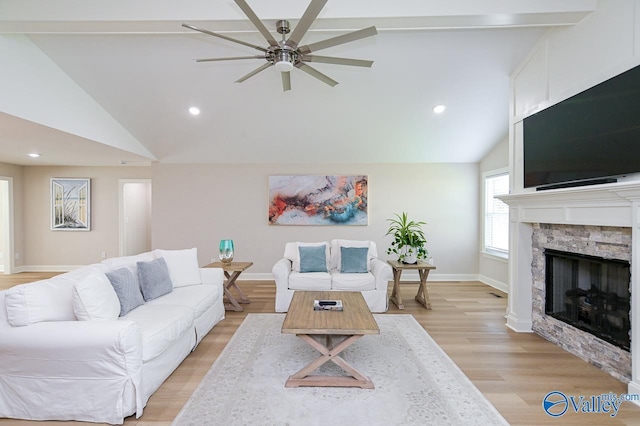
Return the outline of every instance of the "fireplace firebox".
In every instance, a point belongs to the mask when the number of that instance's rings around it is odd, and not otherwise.
[[[627,351],[630,351],[630,264],[626,261],[545,249],[545,265],[546,271],[545,284],[546,288],[545,307],[546,314],[596,336]]]

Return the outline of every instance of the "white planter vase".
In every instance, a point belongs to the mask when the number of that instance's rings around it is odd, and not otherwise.
[[[416,248],[409,246],[403,246],[400,251],[404,256],[402,263],[409,264],[415,264],[417,261],[418,250]]]

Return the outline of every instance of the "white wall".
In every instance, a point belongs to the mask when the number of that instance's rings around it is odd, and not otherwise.
[[[478,249],[479,169],[477,164],[366,164],[288,165],[236,164],[232,165],[156,164],[152,165],[153,191],[153,247],[171,249],[197,247],[201,266],[217,258],[219,239],[227,238],[235,240],[236,260],[254,262],[254,266],[242,276],[246,278],[271,279],[271,267],[282,255],[286,241],[317,241],[335,238],[372,239],[378,244],[380,257],[387,260],[386,249],[392,238],[384,236],[388,227],[387,219],[397,212],[407,211],[410,219],[426,221],[427,247],[434,258],[437,269],[430,275],[430,279],[477,279],[478,265]],[[288,174],[366,174],[369,180],[369,226],[268,226],[268,176]]]
[[[118,257],[119,243],[119,179],[141,179],[150,178],[151,167],[42,167],[24,167],[24,204],[21,210],[24,222],[24,239],[23,268],[29,270],[63,270],[101,261],[101,253],[106,251],[106,257]],[[50,231],[50,177],[91,178],[91,231]]]
[[[508,292],[508,259],[501,258],[481,251],[479,258],[479,280],[485,283],[503,291]],[[494,146],[492,150],[484,157],[480,164],[480,175],[479,194],[483,194],[483,187],[482,174],[486,172],[502,169],[508,167],[509,163],[509,139],[505,138]],[[482,205],[482,200],[480,200],[479,215],[480,219],[479,249],[482,250],[482,224],[484,220]]]

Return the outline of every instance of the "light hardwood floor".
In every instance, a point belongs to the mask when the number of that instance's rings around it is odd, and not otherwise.
[[[393,304],[387,314],[412,314],[488,399],[512,425],[640,425],[640,408],[627,402],[623,403],[618,415],[612,418],[606,414],[587,414],[570,412],[559,418],[549,417],[542,409],[542,399],[548,392],[557,390],[569,395],[588,397],[611,392],[617,394],[626,393],[628,387],[605,373],[534,334],[513,332],[505,327],[506,294],[478,282],[428,282],[433,309],[426,310],[412,299],[417,291],[417,284],[402,284],[402,292],[406,309],[400,312]],[[126,419],[125,425],[156,426],[169,425],[191,394],[248,313],[268,313],[274,311],[275,286],[271,281],[242,281],[238,284],[253,302],[242,312],[227,312],[227,318],[215,327],[203,340],[197,349],[191,354],[150,399],[142,417]],[[0,277],[0,289],[52,275],[31,273]],[[0,419],[0,426],[9,425],[80,425],[86,423],[72,422],[32,422]]]

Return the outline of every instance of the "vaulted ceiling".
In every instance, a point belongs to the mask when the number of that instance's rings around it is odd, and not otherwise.
[[[233,82],[262,64],[263,60],[195,63],[196,58],[255,55],[256,50],[186,29],[180,24],[187,23],[264,47],[267,43],[233,0],[150,1],[2,0],[0,8],[0,162],[29,165],[102,165],[163,163],[337,163],[477,162],[508,133],[509,77],[547,28],[576,25],[598,6],[596,0],[447,0],[395,0],[389,3],[360,0],[329,0],[303,41],[304,45],[375,24],[379,35],[323,50],[321,55],[374,60],[372,68],[313,63],[314,67],[340,83],[333,88],[294,68],[291,75],[292,91],[283,91],[279,73],[272,67],[239,84]],[[293,27],[308,5],[308,0],[246,0],[276,38],[275,21],[289,19]],[[443,114],[434,114],[432,108],[439,103],[448,107]],[[189,115],[191,105],[202,110],[198,116]],[[43,154],[38,160],[27,157],[29,151]]]

